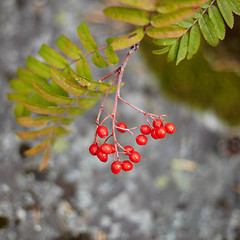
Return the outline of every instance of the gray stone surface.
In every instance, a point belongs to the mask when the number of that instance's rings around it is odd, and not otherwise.
[[[232,129],[222,124],[210,112],[202,113],[193,111],[183,106],[165,99],[156,83],[155,78],[146,68],[139,52],[131,58],[124,75],[125,86],[122,90],[122,96],[135,105],[147,111],[162,114],[168,114],[170,121],[175,123],[177,130],[175,134],[162,141],[149,140],[147,147],[134,146],[142,153],[141,163],[135,165],[132,172],[113,175],[110,171],[110,162],[103,164],[88,154],[88,147],[92,142],[95,129],[94,123],[99,105],[75,121],[73,125],[73,132],[69,137],[69,146],[66,151],[54,154],[47,170],[41,173],[35,171],[40,162],[40,157],[24,158],[20,153],[22,142],[15,136],[14,132],[22,129],[17,125],[13,115],[13,103],[6,101],[6,93],[10,91],[7,80],[16,76],[17,66],[23,67],[28,55],[36,56],[42,42],[52,46],[62,32],[77,42],[76,27],[85,19],[94,20],[88,17],[88,12],[102,23],[89,25],[100,43],[104,44],[105,38],[119,29],[112,29],[105,25],[100,12],[106,2],[99,1],[55,0],[50,1],[40,0],[1,0],[0,5],[0,76],[1,82],[0,95],[1,99],[0,118],[0,214],[1,227],[3,217],[9,220],[8,227],[0,229],[0,240],[44,240],[73,239],[170,240],[240,240],[240,177],[239,172],[240,156],[229,154],[229,138],[239,135],[239,129]],[[138,126],[145,121],[141,115],[121,103],[119,107],[119,119],[125,121],[131,126]],[[124,143],[130,143],[126,133],[120,140]]]

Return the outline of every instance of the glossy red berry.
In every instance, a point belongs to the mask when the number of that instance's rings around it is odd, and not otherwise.
[[[163,125],[162,121],[159,119],[157,119],[153,121],[153,127],[156,128],[162,127]]]
[[[89,147],[89,151],[92,155],[96,155],[98,150],[99,149],[97,144],[95,143],[94,143]]]
[[[133,164],[128,160],[124,160],[122,163],[122,170],[127,171],[129,171],[133,169]]]
[[[97,157],[98,157],[100,161],[105,162],[107,162],[108,158],[108,156],[105,152],[104,154],[101,150],[98,150],[97,153]]]
[[[144,135],[139,135],[136,137],[136,141],[138,145],[146,145],[148,141],[148,138]]]
[[[157,135],[156,134],[156,128],[155,128],[151,130],[151,137],[156,140],[158,139]]]
[[[112,153],[112,146],[110,144],[106,143],[105,143],[103,144],[102,144],[100,148],[103,153],[110,154]]]
[[[122,133],[123,133],[127,130],[123,130],[126,129],[127,129],[127,125],[123,122],[119,122],[117,125],[117,127],[120,127],[118,128],[117,129],[118,131]],[[123,129],[118,129],[121,128]]]
[[[147,125],[142,125],[140,128],[140,132],[145,135],[147,135],[151,133],[151,128]]]
[[[104,126],[99,126],[97,129],[97,133],[100,138],[104,138],[108,136],[108,129]]]
[[[166,136],[166,132],[167,133],[165,128],[163,127],[159,127],[161,128],[157,128],[156,131],[156,136],[159,138],[164,138]]]
[[[174,124],[171,123],[167,123],[165,126],[165,128],[168,134],[173,134],[175,132],[175,128]]]
[[[117,174],[121,171],[122,167],[122,163],[119,161],[114,161],[111,165],[111,171],[115,174]]]
[[[112,152],[110,153],[115,153],[116,151],[115,145],[113,144],[111,144]]]
[[[137,152],[136,151],[132,152],[129,156],[129,158],[132,162],[137,163],[141,160],[141,155]]]
[[[131,146],[128,145],[124,147],[124,151],[126,155],[130,155],[134,150],[135,149]]]

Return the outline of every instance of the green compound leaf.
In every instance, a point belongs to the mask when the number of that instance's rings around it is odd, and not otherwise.
[[[100,99],[96,98],[81,98],[83,99],[79,99],[77,103],[81,108],[88,109],[92,108],[98,101]]]
[[[144,36],[144,33],[143,28],[140,28],[126,35],[120,37],[109,39],[107,40],[111,41],[110,40],[112,41],[111,45],[114,51],[115,50],[120,50],[128,48],[136,44],[141,41]]]
[[[153,53],[157,55],[162,55],[168,52],[169,52],[169,51],[171,47],[172,46],[168,46],[166,47],[161,49],[155,50],[153,50]]]
[[[229,4],[230,7],[231,5],[231,9],[235,14],[240,15],[240,1],[238,0],[228,0]]]
[[[18,117],[29,116],[31,113],[24,105],[23,103],[19,103],[15,106],[14,113],[16,118]]]
[[[13,79],[9,81],[10,87],[17,92],[23,94],[28,94],[33,92],[34,90],[32,86],[24,83],[24,82],[18,79]]]
[[[168,62],[172,62],[176,60],[178,52],[180,42],[179,40],[177,41],[172,45],[168,54]]]
[[[96,82],[92,80],[86,78],[78,75],[74,73],[72,73],[73,78],[83,87],[86,87],[88,89],[93,90],[97,88],[100,84],[99,82]]]
[[[199,20],[199,25],[202,33],[207,42],[211,45],[214,46],[218,45],[219,41],[217,33],[212,22],[207,14],[204,14]]]
[[[159,46],[168,46],[173,44],[179,39],[177,38],[167,38],[165,39],[153,39],[154,44],[158,45]]]
[[[24,102],[24,106],[29,110],[32,112],[40,114],[49,115],[59,115],[64,113],[68,108],[66,107],[49,106],[44,106],[37,104]]]
[[[86,59],[84,58],[82,58],[78,60],[76,64],[76,71],[79,75],[88,79],[92,79],[92,77],[89,65]]]
[[[54,81],[62,88],[69,93],[74,95],[76,96],[80,96],[84,95],[87,91],[87,89],[82,87],[74,80],[70,78],[65,76],[63,73],[58,70],[54,68],[51,68],[51,73]]]
[[[28,99],[30,98],[26,95],[17,93],[7,93],[7,96],[8,100],[13,101],[19,102],[23,102],[27,100]]]
[[[39,55],[48,63],[53,66],[57,68],[62,69],[68,66],[68,62],[67,61],[62,55],[52,48],[48,46],[45,44],[43,44],[39,52]]]
[[[113,65],[117,65],[115,64],[119,63],[119,59],[118,56],[113,49],[111,45],[108,45],[106,49],[105,50],[105,56],[106,56],[109,63],[109,64]]]
[[[28,156],[33,156],[43,151],[48,147],[49,147],[51,140],[51,138],[47,138],[46,140],[45,138],[45,141],[38,145],[34,147],[29,149],[30,150],[25,151],[24,154]]]
[[[115,20],[121,21],[133,24],[139,26],[143,26],[148,24],[149,22],[149,14],[146,12],[139,9],[134,8],[120,7],[109,7],[105,9],[103,11],[105,15]]]
[[[112,84],[105,83],[101,83],[99,86],[99,90],[104,93],[106,93],[109,89],[111,85]],[[112,87],[112,88],[109,93],[112,93],[116,91],[117,90],[117,86],[115,85],[113,86]]]
[[[220,11],[225,21],[230,28],[232,28],[233,27],[234,21],[233,15],[231,10],[231,6],[228,0],[217,0],[217,4]]]
[[[103,94],[101,91],[93,91],[89,90],[87,94],[87,96],[92,97],[100,98],[104,95]]]
[[[168,13],[173,12],[179,9],[193,7],[197,7],[209,1],[207,0],[161,0],[163,1],[159,1],[158,5],[157,10],[159,13]]]
[[[194,21],[196,21],[192,18],[188,18],[188,19],[183,20],[177,23],[175,23],[176,26],[186,28],[190,28],[194,25]]]
[[[45,127],[49,124],[48,123],[52,121],[53,122],[55,122],[60,118],[56,116],[57,117],[41,117],[32,119],[34,118],[27,116],[25,117],[19,117],[16,119],[19,124],[23,126],[28,128],[35,127]]]
[[[50,68],[50,66],[36,59],[31,56],[30,55],[27,59],[26,65],[28,69],[29,69],[34,73],[43,78],[45,78],[47,79],[51,77]]]
[[[200,30],[198,25],[196,24],[195,26],[194,24],[190,31],[189,42],[188,47],[188,51],[187,58],[188,60],[192,58],[194,54],[196,54],[200,45],[201,37],[201,35]]]
[[[148,11],[154,11],[156,7],[157,3],[157,1],[155,0],[118,0],[118,1],[131,7],[134,7]]]
[[[51,102],[62,105],[69,105],[74,103],[75,101],[75,99],[62,96],[50,91],[46,88],[43,86],[39,84],[34,81],[33,80],[33,85],[34,89],[38,92],[39,95],[45,99]]]
[[[84,48],[85,49],[90,52],[96,51],[97,49],[97,45],[89,30],[87,25],[86,22],[83,22],[77,29],[78,35],[81,42]]]
[[[77,59],[81,57],[82,57],[82,53],[80,49],[71,41],[66,37],[63,35],[62,34],[58,40],[57,40],[56,44],[59,49],[67,56],[72,59]]]
[[[95,66],[100,67],[98,68],[103,68],[108,67],[108,63],[106,61],[97,50],[92,56],[92,60]]]
[[[189,36],[188,32],[181,37],[181,38],[179,47],[176,61],[176,65],[178,65],[186,56],[188,48],[188,44]]]
[[[216,31],[219,38],[219,39],[223,40],[225,37],[225,24],[221,15],[217,7],[216,7],[212,5],[208,10],[210,20],[211,20],[214,26]]]
[[[169,38],[179,37],[183,35],[187,30],[187,29],[181,27],[169,26],[170,27],[157,28],[153,27],[146,29],[146,32],[149,37],[158,39]]]
[[[161,14],[156,16],[152,18],[151,23],[154,27],[158,27],[158,28],[170,26],[171,25],[178,22],[190,17],[196,12],[196,9],[192,8],[183,8],[167,14]]]
[[[52,127],[45,128],[40,130],[25,132],[18,132],[15,134],[23,140],[27,141],[29,140],[38,138],[48,136],[52,134],[54,130],[54,129],[53,125]]]

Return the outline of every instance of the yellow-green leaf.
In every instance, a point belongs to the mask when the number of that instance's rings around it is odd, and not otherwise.
[[[83,46],[87,51],[92,52],[97,50],[97,45],[90,32],[86,23],[87,22],[83,22],[77,29],[78,35],[81,42]]]
[[[35,113],[47,115],[59,115],[64,113],[67,109],[67,107],[48,106],[44,106],[37,104],[30,103],[24,102],[24,106],[29,110]]]
[[[40,96],[49,101],[54,103],[62,105],[66,105],[73,104],[75,101],[75,99],[63,96],[56,94],[55,93],[50,91],[46,88],[43,86],[39,84],[34,81],[33,82],[33,86],[37,92],[38,92]]]
[[[191,7],[192,8],[186,8],[180,9],[170,13],[166,14],[161,14],[156,16],[152,18],[151,23],[154,27],[159,27],[157,28],[169,26],[172,24],[176,23],[185,19],[192,16],[196,11],[197,10]]]
[[[72,107],[66,112],[72,117],[76,117],[82,114],[87,110],[76,107]]]
[[[31,56],[30,55],[27,59],[26,65],[28,69],[29,69],[35,73],[36,74],[40,76],[40,77],[47,78],[47,79],[51,77],[50,68],[50,66],[36,59]]]
[[[233,27],[234,21],[233,15],[231,10],[231,6],[228,0],[217,0],[217,4],[220,11],[225,21],[230,28],[232,28]]]
[[[81,98],[83,99],[79,99],[77,103],[79,107],[80,106],[82,108],[87,109],[91,108],[97,103],[99,99],[97,98]]]
[[[42,162],[39,168],[38,167],[38,171],[40,171],[40,172],[44,170],[48,164],[50,159],[50,146],[48,146],[44,154]]]
[[[177,40],[179,38],[167,38],[165,39],[153,39],[154,44],[158,45],[159,46],[166,46],[174,44]]]
[[[109,89],[111,85],[112,84],[105,83],[101,83],[99,86],[99,90],[104,93],[106,93]],[[116,91],[117,90],[117,86],[115,85],[114,84],[109,92],[110,93],[112,93]]]
[[[141,26],[147,25],[149,22],[149,14],[146,12],[142,10],[134,8],[120,7],[109,7],[105,9],[103,11],[105,15],[115,20],[121,21],[129,23],[136,25]]]
[[[143,28],[140,28],[126,35],[112,39],[112,41],[111,45],[114,51],[115,50],[120,50],[131,47],[132,46],[136,44],[141,41],[144,36],[144,33]]]
[[[53,125],[52,127],[45,128],[40,130],[24,132],[17,132],[16,135],[21,138],[21,139],[26,141],[32,139],[34,139],[42,137],[48,136],[52,134],[54,130],[54,129]]]
[[[196,54],[200,45],[201,36],[199,27],[196,23],[195,26],[194,24],[190,31],[189,41],[188,48],[188,52],[187,59],[191,59],[192,58],[194,54]]]
[[[63,35],[62,34],[58,40],[57,40],[56,44],[59,49],[67,56],[72,59],[77,59],[83,56],[81,51],[73,42]]]
[[[111,45],[108,45],[106,49],[105,50],[105,55],[107,58],[108,62],[112,65],[117,65],[115,64],[119,63],[119,59],[117,54],[116,54]]]
[[[29,116],[31,113],[24,105],[23,103],[20,103],[16,104],[14,111],[14,113],[17,119],[18,116],[19,117],[25,116]]]
[[[58,70],[54,68],[51,68],[51,73],[54,80],[59,86],[69,93],[74,95],[76,96],[80,96],[84,95],[87,91],[87,89],[82,87],[74,80],[70,78],[65,76],[63,73]]]
[[[48,46],[45,44],[43,44],[39,52],[39,55],[48,63],[53,66],[57,68],[62,69],[68,66],[68,62],[67,61],[62,55],[52,48]]]
[[[176,60],[178,52],[180,42],[179,40],[177,41],[172,45],[168,54],[168,62],[172,62]]]
[[[10,87],[14,90],[22,94],[28,94],[33,92],[34,90],[32,86],[32,85],[27,84],[24,82],[18,79],[13,79],[9,81]]]
[[[173,38],[182,36],[187,30],[187,29],[181,27],[169,26],[170,27],[157,28],[153,27],[146,29],[146,32],[149,37],[154,38],[160,39],[167,38]]]
[[[100,68],[108,67],[108,63],[106,61],[97,50],[92,56],[92,60],[95,66],[99,67]]]
[[[94,97],[99,98],[103,96],[103,93],[100,91],[93,91],[89,90],[87,94],[87,96],[92,97]]]
[[[54,133],[56,136],[60,136],[65,135],[71,132],[69,129],[66,129],[62,127],[57,127],[54,129]]]
[[[230,5],[232,10],[235,14],[240,15],[240,1],[238,0],[228,0],[229,4],[229,7]]]
[[[51,139],[52,138],[49,138],[45,139],[45,141],[38,145],[25,151],[24,154],[28,156],[33,156],[43,151],[49,146]]]
[[[189,36],[188,32],[182,36],[180,42],[179,48],[178,51],[176,62],[177,65],[184,59],[187,53],[188,48],[188,44]]]
[[[18,93],[7,93],[7,96],[8,100],[13,101],[19,102],[23,102],[27,100],[28,99],[30,98],[26,95]]]
[[[120,2],[129,6],[134,7],[148,11],[154,11],[156,7],[157,3],[157,1],[155,0],[117,0]]]
[[[172,46],[168,46],[161,49],[155,50],[153,50],[153,52],[154,54],[158,55],[162,55],[168,52],[169,52],[169,51],[171,47]]]
[[[76,63],[76,70],[79,75],[88,79],[92,80],[92,77],[89,65],[86,59],[84,58],[79,59]]]
[[[19,117],[16,119],[19,124],[23,126],[28,128],[35,127],[46,127],[50,121],[55,122],[60,118],[58,117],[44,117],[34,118],[27,116],[23,117]]]
[[[86,88],[91,90],[96,89],[99,85],[100,83],[86,78],[78,75],[74,73],[72,73],[73,78],[83,87],[87,87]]]

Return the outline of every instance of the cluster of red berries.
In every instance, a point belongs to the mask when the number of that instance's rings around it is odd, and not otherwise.
[[[133,169],[133,163],[137,163],[141,160],[141,156],[132,146],[128,145],[123,148],[119,143],[113,144],[105,143],[109,138],[108,130],[105,126],[99,125],[96,131],[96,138],[94,143],[89,147],[89,151],[92,155],[96,155],[100,161],[104,162],[108,162],[108,155],[114,154],[114,160],[117,153],[118,160],[114,161],[111,165],[111,169],[114,174],[118,174],[121,170],[125,171],[129,171]],[[154,120],[152,125],[142,125],[140,128],[139,126],[141,134],[137,136],[134,135],[124,122],[119,122],[116,127],[119,132],[122,133],[128,131],[133,134],[136,138],[136,143],[139,145],[146,145],[149,139],[145,136],[150,134],[152,138],[157,139],[161,139],[165,137],[167,133],[172,135],[175,131],[175,126],[171,123],[166,123],[164,127],[162,120],[158,119]],[[120,153],[128,156],[129,160],[125,160],[121,162],[118,155]],[[96,140],[98,135],[101,138],[107,138],[103,144]],[[123,152],[118,152],[117,147],[122,148]]]

